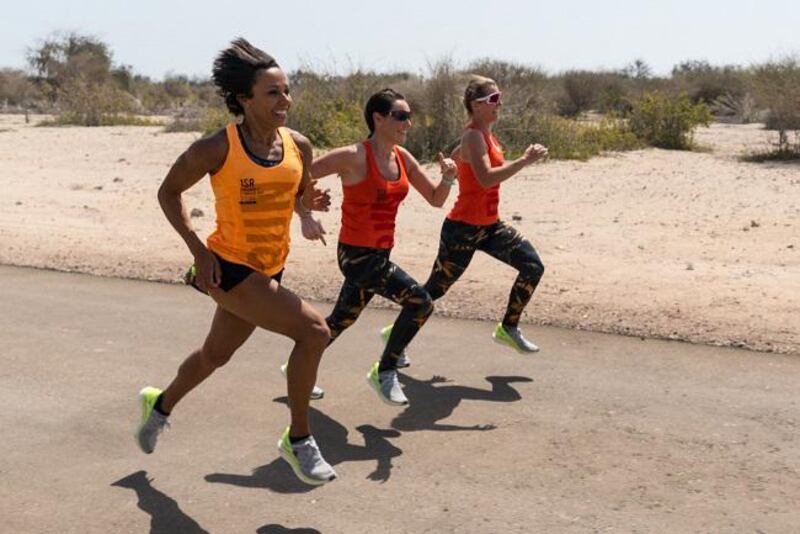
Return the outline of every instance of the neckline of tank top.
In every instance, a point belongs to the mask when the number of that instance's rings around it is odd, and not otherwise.
[[[376,169],[378,174],[383,181],[390,183],[395,183],[400,182],[404,169],[404,164],[398,160],[402,157],[396,145],[393,149],[398,166],[398,176],[394,179],[389,179],[382,173],[377,161],[377,157],[375,155],[375,150],[368,138],[365,143],[369,148],[367,158],[372,157]]]
[[[236,125],[236,129],[239,141],[249,159],[254,163],[262,167],[269,168],[275,167],[282,163],[285,156],[286,147],[285,146],[285,142],[282,150],[282,154],[280,160],[271,160],[262,158],[253,153],[246,143],[241,129],[240,125]],[[282,141],[284,138],[278,129],[278,131]]]

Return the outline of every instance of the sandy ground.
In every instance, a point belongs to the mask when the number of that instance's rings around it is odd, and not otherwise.
[[[214,307],[209,299],[185,287],[0,266],[4,287],[0,307],[0,429],[0,531],[6,533],[301,534],[338,533],[637,533],[794,534],[800,524],[800,449],[798,439],[797,357],[531,326],[529,330],[547,350],[526,358],[490,342],[491,323],[434,317],[418,337],[402,380],[412,404],[403,410],[381,404],[363,380],[370,362],[381,349],[377,331],[395,315],[385,310],[370,310],[325,353],[319,374],[327,396],[312,405],[311,422],[324,454],[338,471],[340,479],[319,489],[299,484],[277,454],[275,442],[286,421],[285,383],[277,369],[292,347],[286,338],[258,331],[233,359],[179,405],[153,456],[140,453],[131,436],[137,417],[134,395],[145,383],[162,386],[206,333]]]
[[[765,146],[770,136],[757,125],[715,125],[697,132],[705,151],[690,153],[651,149],[611,155],[583,162],[551,162],[528,169],[502,186],[501,215],[514,222],[538,249],[546,266],[546,274],[523,320],[532,323],[792,353],[800,352],[800,171],[798,164],[750,164],[737,161],[737,154]],[[166,134],[156,127],[67,128],[33,128],[14,115],[0,117],[0,263],[41,267],[150,280],[175,280],[191,261],[188,252],[162,216],[155,198],[157,187],[174,159],[198,136],[184,133]],[[460,317],[496,319],[502,315],[514,270],[478,254],[463,278],[437,306],[437,313]],[[454,191],[444,211],[429,207],[413,192],[401,208],[393,259],[421,282],[426,279],[435,256],[441,222],[456,196]],[[342,279],[335,262],[335,238],[326,247],[303,240],[296,225],[285,282],[305,296],[324,301],[335,299]],[[214,227],[210,185],[205,181],[187,194],[188,205],[204,212],[193,220],[204,236]],[[335,209],[321,217],[332,237],[338,232],[341,187],[330,177]]]

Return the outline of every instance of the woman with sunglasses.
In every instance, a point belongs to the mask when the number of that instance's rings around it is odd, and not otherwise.
[[[470,117],[459,146],[454,153],[458,168],[459,194],[454,206],[443,223],[438,254],[425,288],[433,300],[441,298],[463,273],[478,249],[517,269],[518,275],[511,290],[505,316],[494,330],[493,339],[522,353],[531,353],[539,350],[537,346],[523,337],[518,326],[521,315],[543,274],[544,267],[534,247],[511,226],[499,219],[498,212],[500,184],[514,176],[525,167],[547,156],[547,148],[538,144],[530,145],[521,157],[509,162],[505,161],[502,148],[492,132],[492,127],[498,119],[502,95],[494,81],[484,77],[474,77],[465,89],[464,104]]]
[[[394,242],[396,213],[411,185],[433,206],[442,207],[455,180],[456,168],[455,162],[439,153],[438,158],[442,177],[437,185],[426,175],[418,161],[402,145],[411,126],[412,111],[402,94],[390,89],[384,89],[370,97],[365,107],[365,118],[371,135],[365,141],[336,149],[315,160],[312,167],[312,176],[316,179],[333,174],[341,176],[344,195],[338,247],[338,262],[345,279],[333,311],[326,320],[333,341],[348,327],[353,324],[376,293],[402,306],[379,362],[373,364],[367,376],[368,382],[382,400],[391,405],[407,405],[408,401],[399,384],[397,375],[398,361],[406,347],[433,311],[431,297],[417,282],[389,259]]]
[[[302,481],[318,486],[334,479],[337,475],[323,457],[309,429],[308,410],[320,358],[331,337],[323,317],[310,305],[280,284],[289,245],[289,227],[293,210],[302,215],[304,235],[314,234],[316,220],[310,218],[310,209],[327,210],[328,196],[316,189],[309,173],[313,151],[308,139],[284,126],[292,103],[286,76],[273,58],[243,39],[237,39],[214,60],[213,80],[231,113],[243,117],[241,124],[231,122],[227,127],[192,144],[175,162],[159,188],[158,199],[166,216],[196,259],[186,281],[210,296],[218,305],[205,343],[182,362],[174,379],[164,391],[150,386],[140,390],[142,416],[134,437],[144,453],[152,453],[160,433],[168,424],[168,416],[181,399],[227,362],[258,327],[287,336],[295,342],[289,361],[288,393],[291,421],[278,442],[279,452]],[[193,230],[182,199],[182,193],[209,174],[215,200],[217,228],[204,244]]]

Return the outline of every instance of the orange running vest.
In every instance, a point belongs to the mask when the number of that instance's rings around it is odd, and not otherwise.
[[[450,220],[463,222],[468,224],[482,226],[492,224],[498,220],[498,208],[500,183],[485,189],[478,181],[470,164],[458,157],[456,161],[458,172],[459,192],[455,205],[447,216]],[[487,146],[491,168],[502,166],[505,161],[501,145],[491,133],[483,132],[484,140]],[[478,130],[478,128],[471,126],[467,128]]]
[[[399,169],[398,180],[389,181],[380,173],[371,144],[367,141],[363,141],[367,160],[367,177],[356,185],[343,186],[344,196],[342,207],[342,222],[339,237],[340,242],[348,245],[384,249],[391,249],[394,244],[395,222],[399,204],[406,196],[409,190],[409,184],[403,156],[398,148],[394,148],[395,156]]]
[[[301,154],[287,128],[278,128],[283,144],[283,159],[273,167],[265,167],[251,160],[242,144],[236,124],[232,123],[227,126],[228,153],[221,169],[210,177],[215,200],[217,229],[208,237],[207,244],[209,249],[228,261],[249,266],[258,271],[270,276],[279,273],[284,267],[290,244],[290,226],[295,200],[303,174],[303,162]]]

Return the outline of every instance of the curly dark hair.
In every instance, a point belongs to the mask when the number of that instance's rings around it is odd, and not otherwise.
[[[220,52],[213,64],[212,78],[229,111],[235,115],[242,115],[245,111],[237,99],[240,94],[250,98],[257,73],[260,69],[279,68],[277,61],[270,55],[252,45],[245,39],[240,37],[232,41],[230,46]]]

